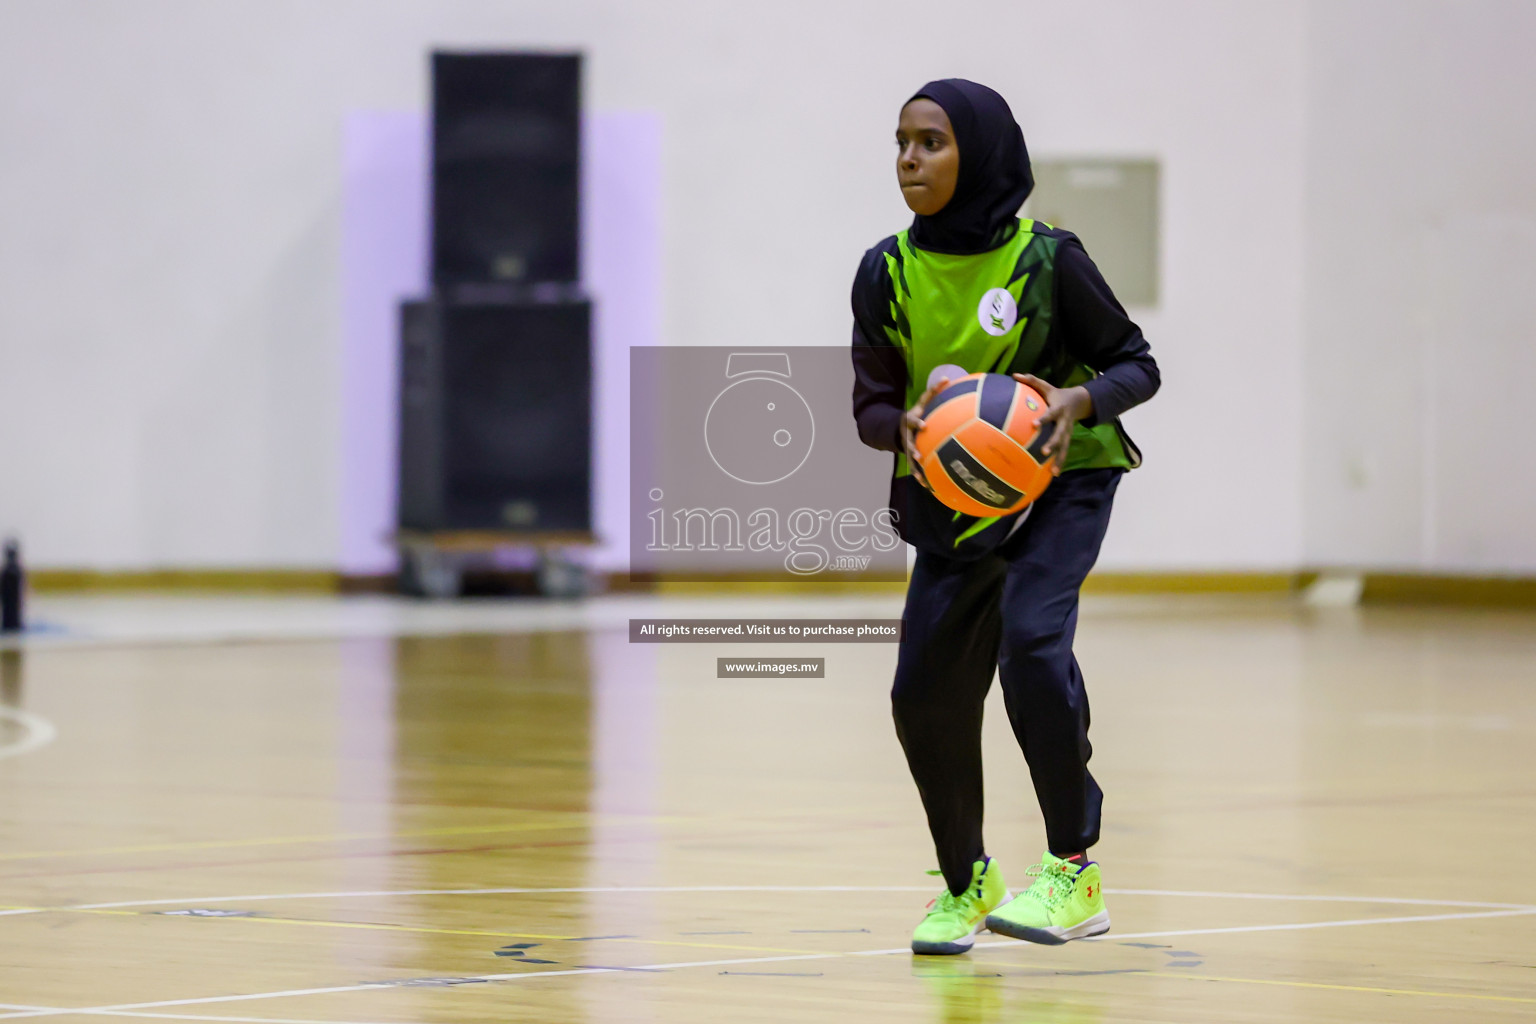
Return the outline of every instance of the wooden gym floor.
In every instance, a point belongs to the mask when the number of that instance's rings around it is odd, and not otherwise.
[[[0,1017],[291,1022],[1149,1021],[1536,1021],[1536,615],[1492,612],[1305,608],[1279,599],[1098,598],[1086,602],[1078,646],[1094,702],[1095,769],[1107,793],[1102,861],[1115,929],[1102,940],[1049,949],[985,935],[968,957],[914,959],[904,947],[934,886],[930,846],[888,717],[893,645],[628,645],[623,614],[669,614],[664,600],[560,620],[530,605],[499,632],[297,639],[34,644],[5,654],[0,734]],[[989,849],[1015,886],[1044,843],[1023,765],[995,703],[988,717]],[[714,659],[725,654],[825,656],[824,680],[717,680]],[[784,613],[737,598],[716,614]],[[857,613],[897,614],[898,602],[866,599]]]

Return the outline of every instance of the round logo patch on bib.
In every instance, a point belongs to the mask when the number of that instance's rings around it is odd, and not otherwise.
[[[978,307],[977,315],[980,326],[990,335],[1000,336],[1006,333],[1015,325],[1017,318],[1017,307],[1013,296],[1004,288],[994,288],[984,294]]]

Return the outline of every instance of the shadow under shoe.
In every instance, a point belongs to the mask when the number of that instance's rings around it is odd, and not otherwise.
[[[945,1024],[994,1024],[1003,1020],[1005,987],[1004,976],[995,964],[978,963],[969,957],[959,958],[922,958],[912,960],[912,976],[923,980],[924,986],[935,999],[937,1012],[934,1019]]]

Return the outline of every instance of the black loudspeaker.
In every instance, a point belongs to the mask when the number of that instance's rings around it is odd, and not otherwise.
[[[412,301],[401,305],[402,383],[401,389],[399,527],[406,531],[489,530],[590,534],[591,392],[590,305],[587,301],[511,300],[486,302]]]
[[[575,55],[437,53],[433,55],[432,280],[440,288],[477,283],[575,282],[579,264],[580,57]]]

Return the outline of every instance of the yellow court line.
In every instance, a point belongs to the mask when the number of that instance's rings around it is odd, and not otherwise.
[[[1297,988],[1426,997],[1432,997],[1532,1004],[1536,1004],[1536,998],[1445,992],[1425,990],[1408,990],[1366,986],[1360,986],[1267,979],[1223,977],[1166,972],[1151,970],[1142,974],[1148,977],[1164,977],[1204,981],[1276,986]]]
[[[587,827],[590,821],[551,822],[496,826],[465,826],[390,833],[346,834],[275,837],[234,840],[218,840],[36,852],[0,853],[0,861],[191,850],[252,847],[296,844],[443,837],[447,836],[554,830]],[[573,812],[588,817],[584,812]]]
[[[420,926],[263,917],[225,919],[242,921],[344,928],[382,930],[434,934],[542,939],[550,941],[573,941],[581,936],[557,935],[534,933],[517,933],[471,929],[449,929]],[[778,953],[811,954],[819,952],[810,950],[677,941],[636,938],[612,938],[603,941],[624,942],[647,945]]]
[[[255,917],[224,918],[220,920],[352,929],[391,931],[431,934],[539,939],[550,941],[572,941],[582,936],[466,929],[452,929],[380,923],[330,921],[310,919],[296,919],[259,916]],[[757,952],[808,954],[820,952],[812,950],[636,938],[614,938],[603,940],[647,945]],[[157,912],[116,909],[58,907],[54,908],[31,908],[15,907],[10,909],[34,909],[57,912],[129,917],[168,916]]]

